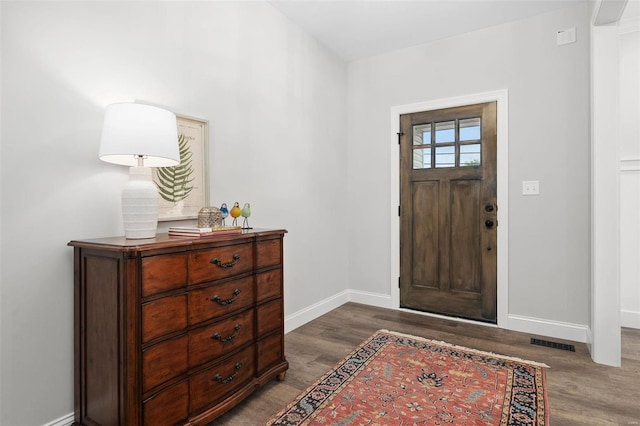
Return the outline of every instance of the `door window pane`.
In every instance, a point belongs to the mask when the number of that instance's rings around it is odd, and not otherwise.
[[[459,165],[462,167],[475,166],[479,166],[481,163],[481,144],[470,144],[468,145],[460,145],[460,161]]]
[[[431,143],[431,129],[432,125],[431,123],[425,124],[413,126],[413,145],[427,145]]]
[[[482,123],[480,117],[468,118],[437,122],[417,124],[412,127],[413,135],[413,169],[449,168],[458,167],[472,167],[481,165],[482,157]]]
[[[455,121],[450,121],[446,122],[435,123],[435,139],[436,143],[440,143],[455,142]]]
[[[425,149],[415,149],[413,152],[413,169],[427,169],[431,168],[431,151],[430,147]]]
[[[435,158],[435,168],[455,167],[455,146],[444,146],[442,147],[436,147]]]
[[[459,141],[477,140],[481,140],[481,135],[480,118],[472,118],[468,119],[460,120],[459,125]]]

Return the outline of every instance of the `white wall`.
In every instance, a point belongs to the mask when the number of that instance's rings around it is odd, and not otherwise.
[[[73,411],[73,265],[68,240],[122,234],[119,193],[128,176],[126,168],[98,161],[97,153],[105,105],[117,101],[137,99],[163,105],[179,113],[210,119],[211,202],[218,207],[223,202],[252,202],[252,226],[288,228],[285,244],[285,312],[286,316],[347,289],[347,263],[345,198],[346,164],[346,65],[264,2],[2,2],[1,224],[1,368],[2,380],[0,425],[41,425]]]
[[[640,256],[640,88],[640,16],[638,3],[629,3],[620,23],[620,189],[620,282],[621,322],[622,326],[640,328]],[[632,10],[632,5],[636,6],[635,11]]]
[[[423,102],[503,89],[509,89],[509,314],[523,318],[534,318],[556,325],[578,326],[584,333],[590,322],[590,302],[589,129],[589,5],[581,5],[539,16],[349,63],[349,164],[348,198],[351,208],[360,212],[349,228],[349,281],[351,289],[379,294],[382,301],[396,282],[390,282],[390,189],[397,188],[398,183],[390,181],[389,113],[392,106]],[[577,27],[577,43],[563,46],[556,46],[556,30]],[[522,197],[520,184],[524,180],[540,180],[539,197]]]

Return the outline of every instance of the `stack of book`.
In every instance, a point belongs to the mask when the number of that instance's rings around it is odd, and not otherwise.
[[[183,227],[178,226],[174,227],[170,227],[167,233],[171,236],[178,236],[185,237],[183,236],[194,237],[202,237],[218,235],[238,234],[242,233],[242,228],[239,226],[227,226],[211,228],[211,227],[200,228],[198,227]]]

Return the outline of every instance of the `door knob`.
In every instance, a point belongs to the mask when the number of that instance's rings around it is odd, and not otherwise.
[[[495,206],[491,203],[487,203],[484,208],[485,212],[489,213],[494,212],[495,208]]]
[[[485,226],[488,230],[489,229],[493,228],[494,224],[494,221],[490,219],[489,219],[485,221]]]

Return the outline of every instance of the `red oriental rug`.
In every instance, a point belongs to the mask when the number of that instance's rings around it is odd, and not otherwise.
[[[548,414],[544,365],[389,331],[380,330],[358,347],[335,367],[266,423],[273,426],[310,425],[455,425],[537,426],[548,425]]]

